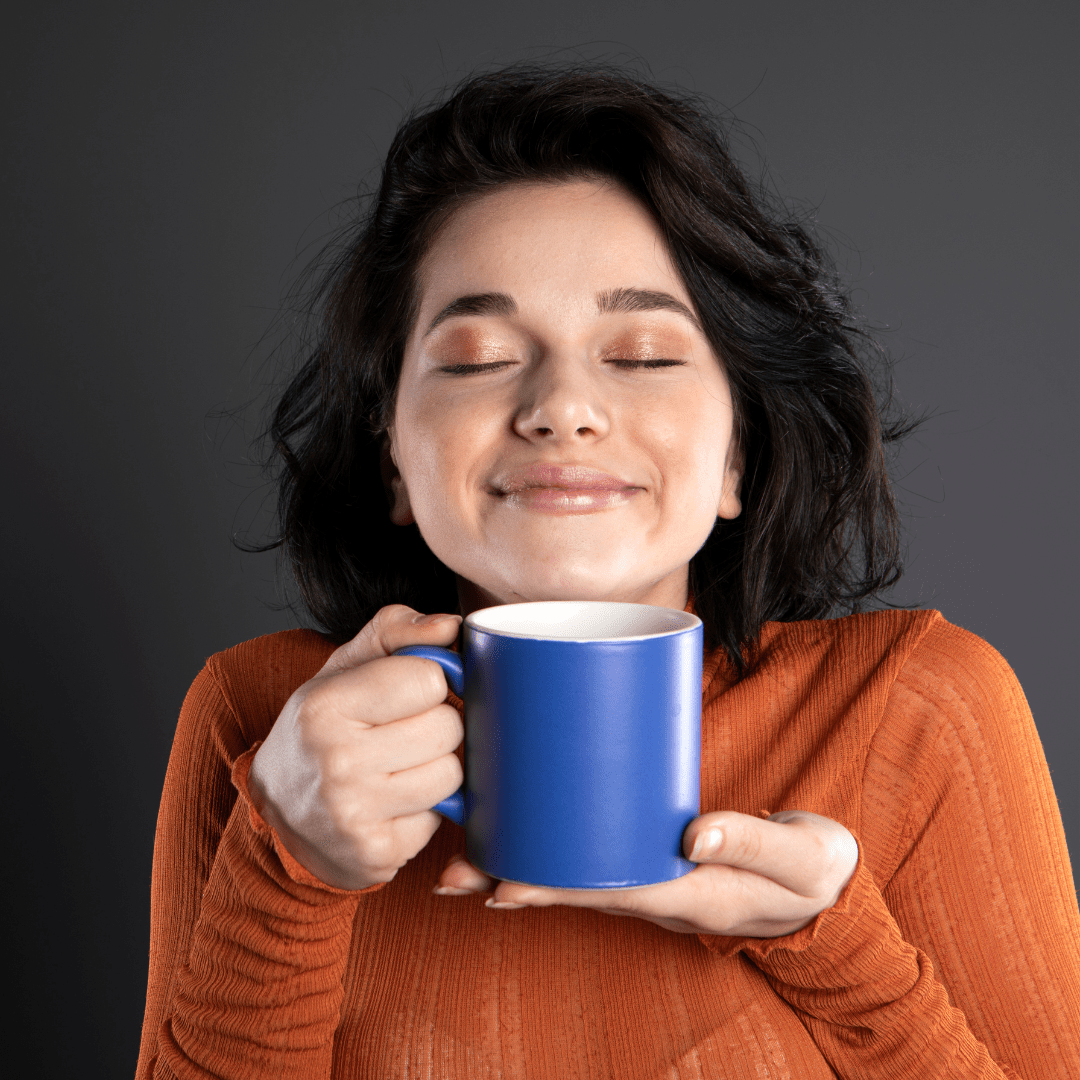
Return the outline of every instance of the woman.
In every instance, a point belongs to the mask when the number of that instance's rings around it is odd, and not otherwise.
[[[843,292],[807,233],[755,198],[710,122],[690,103],[618,74],[515,69],[466,82],[445,104],[410,118],[397,133],[372,209],[327,279],[319,345],[280,401],[272,428],[281,471],[282,536],[308,609],[322,629],[262,637],[212,658],[186,698],[165,785],[155,857],[150,983],[139,1070],[141,1076],[1045,1077],[1080,1072],[1080,924],[1060,819],[1036,732],[1014,675],[991,647],[930,612],[882,611],[834,619],[898,577],[896,515],[884,467],[884,444],[902,432],[884,422],[860,358],[860,335]],[[389,654],[407,644],[453,644],[463,615],[490,604],[574,597],[694,608],[706,624],[701,815],[685,830],[684,850],[699,866],[680,880],[626,892],[572,892],[493,882],[463,858],[463,833],[428,809],[460,785],[462,721],[437,664]]]

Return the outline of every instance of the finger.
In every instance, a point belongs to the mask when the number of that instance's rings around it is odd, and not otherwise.
[[[489,906],[523,906],[544,907],[558,905],[593,908],[613,914],[629,914],[650,910],[656,903],[663,907],[665,886],[672,883],[628,889],[555,889],[509,882],[500,882],[495,890],[495,894]]]
[[[415,856],[425,847],[440,827],[443,819],[439,814],[425,810],[412,815],[406,815],[392,819],[388,824],[391,842],[405,857],[405,861]]]
[[[440,895],[463,895],[475,893],[489,892],[495,889],[496,882],[470,863],[464,855],[457,854],[451,858],[440,876],[435,892]]]
[[[407,645],[423,644],[449,646],[456,638],[461,621],[460,615],[447,613],[422,614],[404,605],[390,605],[380,609],[352,640],[341,646],[328,658],[320,674],[334,674],[389,655]]]
[[[364,771],[376,773],[396,773],[437,759],[454,751],[463,740],[464,728],[460,715],[451,705],[440,704],[422,713],[370,728],[358,737],[357,750],[362,758]]]
[[[362,888],[377,881],[390,881],[400,868],[424,848],[441,824],[440,815],[426,811],[384,822],[376,829],[365,829],[362,836],[339,835],[331,842],[313,850],[305,840],[301,845],[314,857],[300,858],[302,862],[327,884],[346,889]]]
[[[486,905],[499,911],[556,904],[589,908],[607,915],[642,918],[679,933],[743,934],[768,937],[791,933],[807,924],[824,905],[800,896],[761,875],[723,865],[702,866],[677,879],[652,886],[619,890],[553,890],[502,882]]]
[[[463,780],[463,771],[460,762],[455,754],[448,754],[436,760],[387,775],[371,785],[378,793],[379,806],[386,817],[406,816],[431,808],[460,788]]]
[[[380,725],[425,713],[447,700],[447,682],[442,668],[435,661],[413,656],[391,656],[374,660],[362,666],[344,670],[330,678],[316,678],[304,688],[306,711],[317,720],[336,726],[343,721],[357,721],[369,725]]]
[[[846,882],[857,861],[857,843],[842,825],[821,816],[801,811],[790,811],[768,820],[728,811],[704,814],[689,825],[684,836],[684,850],[694,862],[727,865],[759,874],[802,896],[811,897],[837,892],[837,881]]]

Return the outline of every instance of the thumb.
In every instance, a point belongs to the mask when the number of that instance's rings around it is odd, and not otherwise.
[[[461,621],[460,615],[447,613],[422,614],[404,605],[390,605],[380,609],[352,640],[339,647],[327,660],[319,675],[331,675],[389,655],[407,645],[429,645],[450,646],[456,638]]]
[[[472,893],[493,891],[497,883],[491,878],[470,863],[464,854],[456,854],[451,857],[439,878],[435,891],[439,895],[463,895]]]

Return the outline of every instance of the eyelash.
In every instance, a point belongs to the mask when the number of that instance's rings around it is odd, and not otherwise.
[[[502,369],[510,365],[511,361],[473,364],[465,363],[446,365],[439,368],[440,372],[453,375],[465,375]]]
[[[646,369],[659,369],[686,365],[686,361],[673,359],[664,359],[660,358],[643,360],[624,359],[612,358],[607,361],[625,370]]]
[[[606,361],[623,370],[653,370],[686,365],[686,361],[671,359],[658,359],[639,360],[615,358]],[[446,365],[439,368],[440,372],[452,375],[467,375],[490,371],[499,370],[511,365],[513,361],[492,362],[494,363],[471,364],[465,363]]]

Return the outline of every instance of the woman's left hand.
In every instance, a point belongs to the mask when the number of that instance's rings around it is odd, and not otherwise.
[[[798,931],[835,902],[854,872],[858,857],[857,841],[843,825],[817,814],[790,809],[764,819],[729,811],[714,812],[697,817],[685,830],[683,844],[686,857],[700,865],[683,877],[656,885],[622,890],[551,889],[492,880],[459,855],[450,861],[441,876],[436,890],[441,896],[495,891],[487,906],[501,909],[562,904],[646,919],[674,932],[774,938]]]

